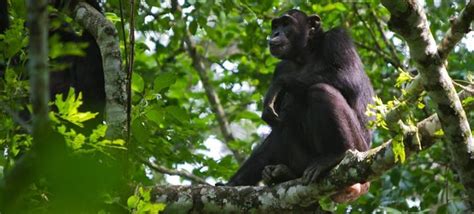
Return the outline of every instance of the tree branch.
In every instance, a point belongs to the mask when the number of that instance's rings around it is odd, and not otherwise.
[[[165,174],[172,175],[176,175],[199,184],[210,185],[210,184],[205,181],[205,180],[185,170],[177,170],[171,169],[161,166],[158,165],[152,162],[146,160],[140,157],[136,158],[145,165],[154,170],[160,173]]]
[[[474,154],[474,145],[469,124],[467,120],[466,115],[444,64],[444,59],[439,56],[437,46],[433,37],[428,27],[428,22],[422,6],[415,0],[393,1],[387,0],[383,0],[382,3],[389,11],[391,15],[389,23],[389,28],[399,34],[407,41],[410,51],[411,58],[416,62],[418,71],[419,69],[422,84],[427,91],[432,100],[436,103],[436,110],[445,134],[444,139],[449,142],[447,147],[450,151],[453,165],[460,176],[462,182],[465,186],[468,197],[467,202],[474,208],[474,159],[471,159]]]
[[[190,37],[189,33],[186,29],[184,40],[187,46],[186,49],[192,60],[192,63],[199,76],[204,88],[212,110],[215,114],[222,134],[225,141],[226,145],[235,140],[230,129],[228,120],[223,107],[221,103],[217,93],[210,82],[207,73],[202,57],[197,53],[196,47],[194,43]],[[243,155],[238,151],[227,146],[234,156],[239,163],[243,163],[244,159]]]
[[[451,19],[451,28],[450,28],[441,42],[438,46],[438,53],[441,59],[446,59],[448,55],[452,50],[457,43],[463,38],[465,34],[471,31],[470,26],[474,18],[474,0],[470,0],[459,16]]]
[[[398,65],[398,67],[404,69],[403,63],[400,60],[397,55],[396,50],[392,42],[391,42],[387,39],[385,35],[385,31],[383,29],[382,24],[376,16],[374,11],[373,8],[371,8],[370,4],[366,2],[366,7],[368,11],[369,9],[369,13],[374,21],[380,34],[381,34],[381,38],[382,38],[385,44],[388,48],[390,53],[391,53],[393,59]]]
[[[383,50],[379,44],[377,40],[377,38],[374,31],[373,30],[369,25],[363,18],[358,11],[357,6],[356,8],[356,3],[353,3],[353,9],[357,17],[362,23],[366,29],[369,33],[373,40],[375,45],[375,49],[379,50],[379,51],[384,53],[385,54],[386,54]]]
[[[393,67],[397,68],[401,66],[400,65],[384,52],[378,49],[365,44],[361,42],[354,41],[355,44],[359,47],[365,49],[369,51],[371,51],[377,54],[381,57],[388,63],[390,63]]]
[[[282,212],[286,211],[301,212],[317,209],[316,202],[322,197],[333,193],[353,184],[375,179],[391,168],[399,164],[395,161],[390,141],[366,152],[348,151],[342,161],[317,183],[306,186],[298,179],[277,185],[273,187],[251,186],[234,187],[192,186],[158,186],[153,189],[153,201],[167,204],[165,212],[173,213],[178,212],[238,212]],[[434,144],[436,138],[435,132],[441,128],[439,121],[435,114],[417,124],[419,139],[416,132],[404,132],[405,150],[407,157],[419,151],[419,144],[425,149]]]
[[[244,156],[237,150],[233,149],[229,147],[229,143],[236,140],[235,139],[230,129],[228,120],[225,112],[217,93],[211,83],[209,79],[203,57],[197,52],[195,43],[192,39],[189,31],[185,26],[185,31],[183,37],[186,46],[185,48],[192,60],[192,64],[195,70],[196,70],[205,90],[211,109],[215,113],[217,121],[227,147],[232,153],[236,160],[241,163],[245,160]],[[176,1],[172,1],[173,8],[181,14],[181,8]]]
[[[127,118],[128,107],[127,106],[128,98],[126,89],[128,84],[127,76],[127,72],[121,68],[121,60],[118,34],[113,24],[109,21],[99,12],[85,2],[79,2],[75,7],[73,11],[74,20],[84,27],[87,31],[93,35],[99,47],[101,52],[104,71],[105,88],[106,98],[106,105],[105,116],[108,127],[107,132],[107,136],[110,138],[117,138],[126,139],[129,131],[127,127],[129,122]]]
[[[14,111],[9,107],[5,104],[1,102],[0,103],[0,108],[4,110],[5,112],[11,116],[12,120],[20,125],[27,133],[31,134],[32,132],[32,127],[18,115],[18,113]]]

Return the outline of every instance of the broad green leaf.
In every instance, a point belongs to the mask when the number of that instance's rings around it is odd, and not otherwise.
[[[137,207],[138,203],[140,200],[138,196],[133,195],[131,196],[127,199],[127,205],[129,208],[133,208],[132,209]]]
[[[155,92],[159,92],[163,89],[170,86],[175,83],[176,79],[177,78],[175,73],[171,72],[163,72],[156,77],[154,81],[154,88]]]
[[[170,106],[166,107],[166,112],[168,113],[174,118],[179,121],[183,123],[185,123],[189,122],[189,116],[185,110],[177,106]]]
[[[138,74],[134,72],[132,75],[132,84],[131,86],[133,91],[139,92],[141,93],[144,89],[144,83],[145,85],[143,78]]]
[[[84,127],[82,123],[88,120],[95,118],[99,113],[83,112],[79,112],[78,108],[82,105],[82,95],[80,92],[77,97],[77,99],[73,88],[70,88],[68,95],[64,101],[61,93],[57,95],[54,103],[58,109],[58,113],[59,117],[72,123],[80,127]]]
[[[470,96],[470,97],[465,98],[467,99],[462,100],[463,107],[464,106],[466,106],[474,102],[474,97]]]
[[[141,120],[140,119],[136,119],[132,122],[131,127],[132,135],[135,139],[141,143],[147,143],[150,136],[150,132],[148,132],[146,127],[144,127]]]
[[[152,204],[152,209],[151,207],[150,213],[158,213],[162,211],[164,211],[165,207],[166,209],[166,204],[160,203],[156,203]]]
[[[146,113],[146,117],[154,122],[158,125],[162,123],[164,119],[164,109],[160,109],[156,107],[149,109]]]
[[[89,140],[92,142],[96,142],[101,138],[105,137],[106,132],[107,128],[107,126],[102,124],[97,127],[97,128],[93,130],[92,134],[89,136]]]
[[[195,35],[198,27],[198,26],[197,22],[198,21],[194,20],[190,23],[189,28],[190,33],[194,35],[194,33]]]
[[[117,15],[117,14],[109,12],[106,12],[104,13],[107,19],[113,23],[116,23],[121,21],[120,17],[118,16]]]

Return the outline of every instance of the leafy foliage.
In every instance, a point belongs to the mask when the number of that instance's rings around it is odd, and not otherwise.
[[[127,183],[144,185],[178,183],[190,183],[187,178],[175,178],[153,170],[136,159],[151,161],[170,169],[186,169],[212,183],[227,180],[239,166],[230,150],[247,154],[268,132],[268,128],[260,118],[263,96],[269,85],[277,60],[270,55],[267,46],[271,18],[291,8],[298,8],[310,14],[317,13],[322,17],[325,30],[337,26],[348,28],[358,48],[359,53],[377,94],[376,102],[368,114],[375,117],[374,146],[393,138],[395,152],[402,164],[373,182],[369,193],[350,204],[336,204],[324,200],[320,202],[327,209],[337,213],[356,212],[424,212],[455,213],[464,210],[461,195],[462,187],[449,167],[444,143],[440,142],[431,149],[405,161],[402,141],[393,125],[386,122],[384,116],[391,109],[401,107],[404,113],[403,122],[411,126],[432,113],[434,103],[424,94],[410,104],[393,99],[405,93],[404,88],[412,79],[411,64],[406,44],[387,29],[388,12],[375,1],[340,1],[324,0],[314,4],[304,1],[190,0],[180,1],[181,13],[172,8],[168,1],[141,0],[136,13],[136,26],[135,60],[132,77],[131,139],[127,146],[124,140],[105,139],[106,126],[86,127],[87,122],[97,114],[80,110],[82,95],[76,95],[72,89],[67,95],[57,95],[53,104],[55,111],[50,113],[54,127],[73,154],[85,154],[87,164],[70,164],[85,174],[99,173],[101,168],[94,164],[120,162],[125,151],[130,162],[124,177]],[[26,50],[28,35],[24,27],[25,7],[23,1],[10,1],[12,27],[0,36],[0,65],[6,68],[4,73],[0,73],[0,147],[2,154],[0,164],[6,174],[20,157],[32,149],[31,137],[18,122],[18,117],[29,124],[27,99],[29,90],[25,65],[28,56]],[[135,193],[124,196],[110,190],[93,192],[101,200],[110,206],[136,213],[159,212],[165,205],[152,203],[149,190],[139,187]],[[427,0],[425,5],[434,36],[439,42],[449,27],[449,17],[460,11],[464,4],[464,0],[446,1]],[[462,86],[472,82],[474,67],[471,50],[461,43],[448,60],[450,73]],[[227,143],[219,127],[218,119],[210,103],[205,87],[212,87],[219,98],[226,115],[234,140]],[[49,56],[52,60],[62,56],[81,55],[84,46],[80,44],[61,44],[56,38],[50,38],[51,50]],[[45,198],[54,197],[48,193],[48,185],[36,185],[28,189],[31,194],[30,207],[48,208],[50,204]],[[121,24],[119,0],[108,0],[103,3],[107,18],[113,22],[122,38]],[[184,42],[188,35],[195,43],[199,62],[191,57]],[[206,69],[209,85],[203,85],[194,63],[202,63]],[[91,190],[99,185],[75,179],[77,186]],[[114,169],[99,174],[115,182],[114,176],[123,176]],[[124,1],[124,21],[129,20],[130,14],[128,2]],[[472,105],[473,98],[462,101],[464,105]],[[65,174],[74,170],[62,165]],[[474,114],[469,113],[471,124]]]
[[[159,212],[164,210],[166,205],[161,203],[155,203],[151,202],[150,190],[144,189],[143,187],[139,187],[137,192],[138,193],[134,195],[129,197],[127,201],[128,208],[133,212],[130,213],[135,213],[139,214],[144,213],[159,213]]]

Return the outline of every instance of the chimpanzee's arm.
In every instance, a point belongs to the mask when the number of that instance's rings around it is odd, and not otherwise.
[[[278,125],[279,121],[277,109],[277,101],[279,98],[279,94],[281,97],[284,81],[283,83],[282,78],[292,72],[297,72],[297,67],[292,62],[283,60],[276,66],[273,79],[267,92],[264,98],[263,105],[262,119],[266,122],[272,127]]]
[[[282,86],[281,84],[275,84],[275,82],[272,82],[266,94],[263,102],[263,106],[262,119],[266,122],[272,127],[276,126],[280,122],[278,117],[279,117],[277,112],[276,111],[276,106],[275,104],[279,93],[281,92]]]

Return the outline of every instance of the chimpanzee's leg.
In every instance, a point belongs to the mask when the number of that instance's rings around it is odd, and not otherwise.
[[[251,155],[244,163],[239,169],[232,177],[226,185],[231,186],[255,185],[262,180],[262,172],[265,166],[269,165],[278,164],[282,161],[278,160],[282,157],[280,154],[283,149],[281,139],[280,137],[281,133],[281,129],[275,127],[272,131],[262,143],[253,151]]]
[[[364,139],[361,131],[360,124],[354,112],[340,92],[335,88],[327,84],[320,83],[314,85],[309,88],[307,96],[307,106],[305,121],[303,125],[303,133],[305,143],[309,144],[310,151],[314,152],[314,158],[303,174],[303,181],[309,183],[314,182],[322,172],[326,171],[341,161],[346,150],[351,149],[357,149],[363,151],[367,150],[368,146]]]

